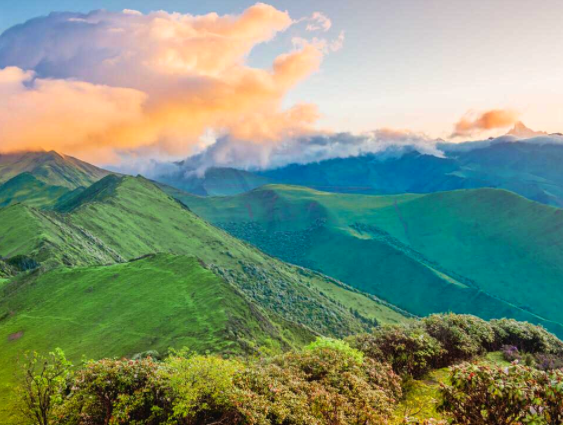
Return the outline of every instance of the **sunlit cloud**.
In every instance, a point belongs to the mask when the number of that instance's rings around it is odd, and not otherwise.
[[[519,114],[512,110],[496,109],[477,114],[473,112],[470,112],[463,116],[455,125],[455,129],[451,136],[452,137],[469,136],[485,131],[506,128],[518,122]]]
[[[54,149],[99,162],[114,161],[121,152],[148,152],[179,157],[193,154],[201,144],[201,137],[209,130],[236,143],[263,145],[270,149],[287,139],[309,134],[320,115],[315,105],[301,104],[285,109],[281,105],[288,91],[318,70],[325,55],[336,48],[327,48],[330,42],[317,38],[310,40],[303,38],[288,51],[277,56],[269,68],[252,68],[245,60],[256,45],[269,41],[296,23],[288,13],[259,2],[239,15],[218,15],[214,13],[198,16],[160,11],[145,14],[130,9],[120,12],[96,11],[88,14],[70,13],[55,13],[9,29],[0,38],[0,150]],[[330,30],[330,20],[320,13],[309,18],[308,24],[318,25],[321,31]]]

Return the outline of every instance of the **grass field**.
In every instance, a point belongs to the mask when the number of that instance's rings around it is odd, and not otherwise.
[[[179,198],[199,215],[271,254],[290,262],[318,270],[363,291],[374,294],[408,311],[421,315],[437,312],[451,311],[475,314],[486,319],[507,316],[542,324],[561,335],[563,331],[563,313],[552,300],[563,297],[563,210],[533,202],[507,191],[490,189],[464,190],[423,195],[415,194],[379,196],[327,193],[301,187],[269,185],[238,196],[202,198],[185,194]]]
[[[164,355],[170,347],[188,347],[197,352],[243,353],[253,347],[263,346],[276,350],[311,340],[313,334],[297,327],[281,326],[251,304],[242,293],[202,266],[197,258],[164,254],[158,254],[128,263],[86,268],[59,268],[46,273],[35,273],[20,277],[3,287],[4,293],[0,305],[0,406],[8,405],[9,390],[13,383],[13,372],[18,356],[27,350],[47,352],[60,346],[74,361],[79,361],[83,355],[93,358],[131,356],[151,349]]]

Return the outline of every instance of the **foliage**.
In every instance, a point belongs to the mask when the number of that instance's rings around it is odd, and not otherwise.
[[[185,350],[175,353],[167,359],[160,373],[161,378],[165,381],[173,400],[173,418],[180,420],[184,423],[195,424],[234,422],[240,415],[235,411],[234,397],[235,393],[234,378],[244,370],[244,364],[234,360],[226,360],[216,356],[189,355]]]
[[[492,320],[490,323],[495,333],[499,345],[510,345],[515,347],[522,351],[530,353],[549,353],[554,354],[563,353],[563,342],[542,327],[528,323],[504,318],[506,319]]]
[[[418,378],[425,374],[441,355],[443,351],[439,342],[427,333],[423,326],[419,323],[401,326],[397,325],[377,328],[370,334],[362,334],[351,338],[352,345],[362,351],[370,358],[389,363],[397,374],[410,376]]]
[[[441,315],[432,315],[421,320],[427,332],[438,341],[439,341],[443,348],[442,355],[434,366],[439,367],[450,365],[457,361],[469,359],[475,356],[491,350],[495,345],[495,334],[490,324],[483,320],[474,316],[468,315],[445,314]]]
[[[164,423],[171,409],[170,404],[165,396],[165,390],[158,373],[159,366],[151,358],[140,360],[114,360],[106,359],[98,361],[91,361],[76,373],[69,388],[69,392],[63,404],[58,410],[58,419],[57,424],[107,425],[144,424],[155,424]]]
[[[451,415],[455,423],[472,425],[509,424],[561,424],[563,420],[563,372],[559,371],[548,373],[527,367],[515,364],[505,367],[499,367],[483,365],[463,364],[452,368],[451,377],[451,385],[444,386],[442,392],[444,399],[442,408]]]
[[[242,389],[241,410],[246,421],[253,424],[348,424],[383,423],[391,415],[393,405],[401,395],[400,380],[388,366],[367,358],[359,362],[358,356],[349,350],[336,349],[319,345],[311,349],[291,353],[260,361],[248,368],[236,383]]]
[[[17,393],[19,410],[25,423],[43,425],[48,425],[54,423],[54,408],[62,403],[72,364],[66,359],[64,353],[58,349],[44,357],[35,352],[27,353],[24,357],[20,369],[20,386]]]

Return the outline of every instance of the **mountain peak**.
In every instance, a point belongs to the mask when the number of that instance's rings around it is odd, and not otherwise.
[[[529,138],[538,136],[547,135],[547,133],[540,131],[536,131],[529,128],[521,121],[518,121],[513,127],[507,134],[513,136],[520,138]]]
[[[86,187],[99,180],[109,174],[110,172],[67,155],[52,150],[50,151],[30,151],[4,154],[0,155],[0,185],[11,179],[19,174],[26,172],[31,174],[43,183],[53,186],[65,187],[71,190],[81,186]]]

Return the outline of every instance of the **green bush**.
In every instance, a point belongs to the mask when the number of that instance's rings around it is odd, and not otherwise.
[[[427,333],[424,327],[418,323],[413,324],[385,326],[374,329],[371,334],[363,334],[350,338],[352,346],[362,351],[369,357],[376,360],[389,363],[397,375],[408,375],[418,379],[424,375],[443,353],[443,349],[438,341]]]
[[[527,322],[521,322],[511,319],[500,319],[498,320],[492,320],[490,324],[495,333],[496,342],[498,346],[508,345],[517,347],[521,351],[529,353],[563,354],[563,342],[540,326],[534,325]]]
[[[451,373],[451,385],[442,387],[443,402],[441,409],[448,413],[455,423],[477,425],[506,424],[563,424],[563,372],[559,371],[548,373],[516,364],[506,367],[494,367],[479,365],[463,364],[452,368]]]
[[[421,321],[427,332],[441,344],[443,349],[442,355],[433,366],[438,367],[447,366],[459,361],[471,359],[472,357],[483,354],[494,349],[496,344],[495,333],[491,325],[487,322],[479,318],[470,315],[448,314],[435,314],[421,320]]]
[[[238,403],[246,424],[318,424],[344,424],[357,425],[369,423],[384,423],[391,415],[396,400],[401,396],[400,379],[388,366],[367,358],[360,361],[356,353],[348,348],[343,350],[327,347],[323,342],[301,352],[294,352],[261,361],[247,368],[246,373],[239,377],[236,384],[241,391]]]
[[[235,360],[228,360],[215,356],[190,355],[184,351],[175,353],[167,359],[160,371],[160,375],[169,390],[169,397],[173,402],[173,411],[172,418],[180,423],[193,424],[224,423],[237,423],[243,420],[236,406],[239,396],[234,384],[235,377],[244,372],[245,364]]]
[[[82,424],[86,425],[109,424],[113,425],[141,423],[148,425],[165,423],[170,414],[172,406],[168,399],[167,390],[159,376],[159,364],[150,358],[141,360],[104,360],[88,362],[84,367],[76,372],[69,386],[69,392],[58,412],[56,424]]]

